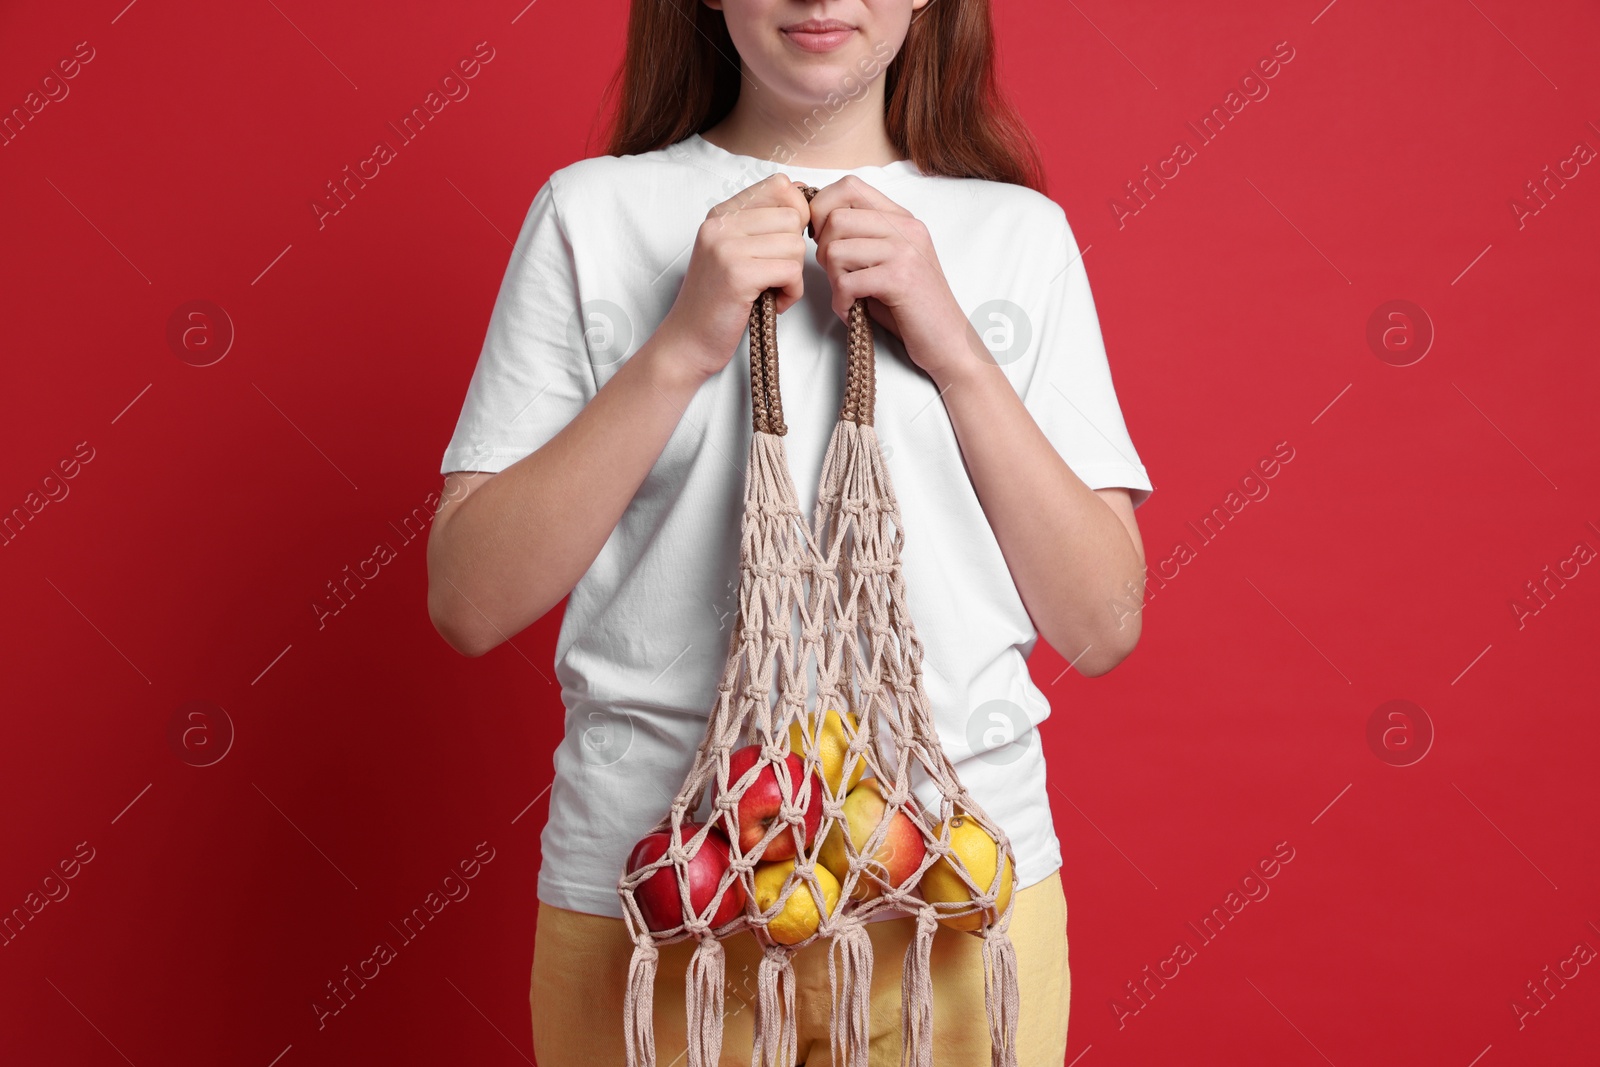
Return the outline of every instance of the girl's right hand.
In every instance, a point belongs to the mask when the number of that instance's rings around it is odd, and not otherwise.
[[[802,297],[802,274],[806,253],[805,228],[810,220],[810,205],[796,184],[780,173],[770,176],[712,208],[699,228],[681,291],[657,331],[674,335],[685,343],[670,347],[693,362],[693,370],[707,378],[721,371],[730,360],[748,326],[752,305],[767,288],[777,288],[776,311],[782,313]]]

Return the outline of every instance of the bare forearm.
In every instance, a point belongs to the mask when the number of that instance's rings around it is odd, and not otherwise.
[[[662,450],[703,378],[685,369],[687,361],[673,359],[672,346],[683,342],[658,330],[556,436],[473,491],[429,537],[430,614],[455,647],[470,654],[482,654],[534,622],[567,595],[594,560]]]
[[[944,362],[948,369],[936,378],[971,480],[996,536],[1022,599],[1041,636],[1086,675],[1103,674],[1125,658],[1139,638],[1138,615],[1114,610],[1112,604],[1126,604],[1130,588],[1141,589],[1143,565],[1127,529],[1109,506],[1075,474],[1050,443],[998,366],[965,350]],[[982,346],[974,332],[968,343]]]

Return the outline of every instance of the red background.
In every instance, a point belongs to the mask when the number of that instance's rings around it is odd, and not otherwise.
[[[1510,602],[1583,543],[1599,548],[1592,321],[1600,174],[1588,164],[1520,227],[1509,201],[1582,142],[1600,147],[1594,5],[1279,3],[1076,2],[998,4],[1003,78],[1045,147],[1051,187],[1082,243],[1128,425],[1158,490],[1138,515],[1153,568],[1183,539],[1197,551],[1150,600],[1140,649],[1110,676],[1085,681],[1043,644],[1031,663],[1056,708],[1044,732],[1065,859],[1074,1001],[1067,1060],[1079,1064],[1592,1064],[1600,979],[1586,966],[1519,1027],[1512,999],[1599,934],[1593,652],[1600,578],[1586,565],[1520,625]],[[527,996],[541,827],[560,706],[550,664],[559,611],[479,661],[452,653],[428,623],[424,547],[394,529],[441,484],[437,472],[519,223],[548,172],[598,150],[596,100],[621,51],[625,4],[214,4],[111,0],[79,5],[8,5],[0,17],[0,104],[9,112],[84,39],[95,57],[0,153],[5,348],[2,507],[9,514],[85,441],[94,456],[0,551],[7,670],[0,906],[9,914],[85,841],[94,856],[0,951],[4,1063],[522,1063],[531,1059]],[[320,231],[309,203],[482,40],[496,51],[470,89]],[[1225,131],[1120,229],[1108,203],[1283,40],[1296,55]],[[483,841],[495,851],[470,888],[320,1031],[310,1004]],[[1111,1004],[1281,841],[1295,850],[1270,887],[1121,1027]],[[173,311],[195,298],[221,305],[237,332],[225,359],[203,368],[179,360],[165,338]],[[1393,298],[1420,304],[1437,333],[1425,359],[1397,368],[1367,346],[1368,316]],[[1196,523],[1283,440],[1295,457],[1213,542],[1199,544]],[[320,629],[311,604],[384,539],[399,555]],[[197,768],[179,754],[219,750],[223,718],[213,710],[186,749],[168,736],[175,716],[196,699],[222,707],[235,735],[223,759]],[[1424,709],[1385,745],[1368,744],[1368,719],[1394,698]],[[1415,749],[1425,715],[1435,739],[1419,763],[1386,762]]]

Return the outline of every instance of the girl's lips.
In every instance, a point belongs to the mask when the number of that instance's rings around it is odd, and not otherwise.
[[[854,33],[854,29],[835,29],[824,31],[786,30],[782,31],[788,39],[804,50],[818,53],[831,51],[837,48]]]

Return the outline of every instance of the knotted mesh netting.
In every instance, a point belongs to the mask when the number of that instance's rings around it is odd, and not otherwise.
[[[687,971],[688,1067],[713,1067],[721,1056],[725,939],[753,935],[764,950],[757,976],[754,1067],[793,1067],[796,1059],[793,953],[822,938],[829,944],[832,1061],[840,1067],[866,1067],[873,948],[863,923],[884,911],[917,927],[902,964],[903,1063],[932,1067],[933,1022],[929,955],[940,923],[983,937],[985,999],[995,1067],[1016,1067],[1015,1035],[1019,1005],[1015,955],[1007,932],[1013,908],[1014,861],[1009,840],[965,789],[940,745],[921,680],[923,649],[908,610],[901,560],[905,532],[874,424],[874,344],[864,300],[849,309],[846,392],[825,456],[812,520],[804,521],[787,461],[778,374],[776,290],[768,290],[752,305],[749,344],[753,417],[741,531],[739,607],[722,681],[700,746],[670,808],[635,850],[617,886],[634,948],[624,1003],[628,1067],[656,1067],[652,1003],[659,945],[694,938],[698,942]],[[938,810],[925,810],[912,791],[921,781],[934,784]],[[710,814],[701,823],[694,817],[710,796]]]

